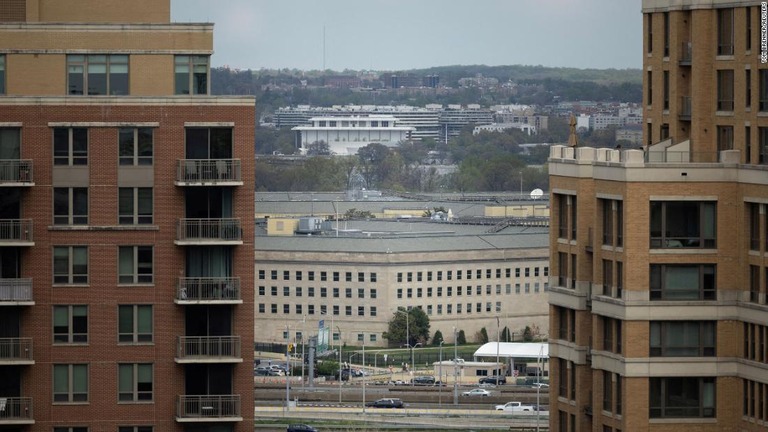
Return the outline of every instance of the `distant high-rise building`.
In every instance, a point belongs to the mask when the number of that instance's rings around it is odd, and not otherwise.
[[[644,150],[619,150],[553,146],[549,163],[552,208],[550,306],[551,346],[550,431],[583,431],[766,430],[768,419],[768,313],[766,290],[768,279],[768,68],[762,60],[761,32],[766,31],[759,2],[676,0],[643,0]]]
[[[170,0],[81,1],[7,0],[0,5],[0,265],[0,430],[61,432],[253,431],[252,345],[254,330],[253,286],[254,102],[253,97],[211,97],[209,87],[213,24],[170,23]]]

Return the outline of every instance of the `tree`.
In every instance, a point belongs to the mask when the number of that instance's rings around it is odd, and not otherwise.
[[[371,188],[378,183],[382,179],[383,165],[390,151],[385,145],[378,143],[372,143],[358,149],[357,154],[360,162],[359,169],[367,188]]]
[[[443,343],[443,336],[441,331],[437,329],[432,338],[432,340],[431,344],[435,346],[439,346],[442,341]]]
[[[330,147],[327,142],[320,140],[322,141],[316,141],[307,145],[307,149],[306,154],[309,156],[324,156],[331,155]]]
[[[511,342],[511,334],[510,336],[509,328],[505,326],[501,333],[500,340],[506,342]]]
[[[485,327],[484,327],[476,334],[476,339],[478,343],[483,344],[488,343],[489,340],[487,331]]]
[[[523,338],[524,342],[532,342],[534,338],[533,337],[533,332],[530,326],[526,326],[523,333]]]
[[[458,333],[457,340],[457,344],[460,345],[464,345],[467,343],[466,340],[466,336],[464,330],[460,330]]]
[[[390,346],[395,346],[402,345],[413,346],[417,343],[424,345],[428,342],[430,335],[430,325],[429,318],[422,309],[413,307],[407,310],[400,307],[389,322],[388,331],[383,334],[383,337],[388,340]]]

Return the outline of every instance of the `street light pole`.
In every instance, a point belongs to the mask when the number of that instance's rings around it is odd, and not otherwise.
[[[363,414],[367,413],[366,412],[366,381],[367,377],[365,371],[366,362],[365,361],[365,338],[363,338],[362,364],[363,377],[362,389],[363,389],[362,393],[363,407]]]
[[[499,330],[500,326],[500,321],[498,316],[496,317],[497,325],[497,339],[496,360],[496,365],[499,369],[496,374],[497,377],[502,375],[501,374],[501,368],[499,363],[500,359],[499,353],[500,339],[500,334]],[[498,383],[498,377],[497,379],[497,385]]]
[[[286,411],[289,411],[290,405],[290,386],[289,388],[290,381],[290,377],[286,372]],[[289,365],[290,361],[289,348],[290,335],[289,330],[289,326],[290,325],[286,324],[286,365]]]
[[[457,329],[458,328],[454,327],[454,405],[458,405],[458,388],[457,384],[458,376],[457,374],[458,370],[458,365],[457,361],[458,357],[457,352]]]
[[[442,380],[442,352],[444,340],[440,340],[439,351],[439,372],[438,381],[439,401],[439,405],[441,405],[441,391],[443,383]]]
[[[342,355],[341,344],[339,347],[339,403],[343,402],[342,401],[342,380],[343,382],[342,375]],[[336,327],[339,333],[340,339],[340,344],[341,342],[341,331],[340,329],[337,325]]]

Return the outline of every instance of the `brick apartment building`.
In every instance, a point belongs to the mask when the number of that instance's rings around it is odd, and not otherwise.
[[[643,0],[644,40],[643,61],[645,150],[616,150],[554,146],[550,155],[552,226],[550,233],[550,301],[551,355],[550,431],[765,431],[768,424],[768,307],[765,302],[768,279],[768,69],[761,61],[761,2],[737,2],[722,0]]]
[[[213,97],[208,94],[213,24],[171,24],[169,0],[102,1],[4,0],[0,6],[0,244],[0,430],[60,432],[235,431],[252,430],[253,253],[254,99],[246,97]]]

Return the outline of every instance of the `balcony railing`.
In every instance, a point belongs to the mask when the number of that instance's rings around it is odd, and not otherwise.
[[[665,151],[661,152],[647,152],[645,156],[645,162],[652,163],[716,163],[720,162],[720,152],[714,151],[703,151],[699,152],[683,151]]]
[[[215,243],[224,242],[229,243],[242,241],[242,233],[240,220],[236,218],[218,219],[191,219],[181,219],[177,225],[177,242],[194,243],[198,242],[211,243]]]
[[[684,66],[690,66],[692,61],[692,42],[682,42],[680,57],[679,61],[679,65]]]
[[[0,280],[0,302],[33,302],[32,279],[30,278],[24,278],[8,279],[4,278]]]
[[[33,345],[32,338],[0,338],[0,363],[7,362],[13,362],[22,363],[33,362],[33,353],[32,349]]]
[[[177,343],[177,359],[190,361],[199,360],[224,359],[241,359],[241,340],[239,336],[179,336]]]
[[[220,421],[241,421],[241,402],[240,395],[182,395],[178,397],[177,406],[177,421],[209,421],[212,419],[216,419]]]
[[[33,241],[32,231],[33,227],[33,223],[32,219],[0,219],[0,246],[5,244],[12,243],[15,245],[18,243],[32,243]]]
[[[680,111],[678,116],[680,120],[687,121],[691,121],[692,111],[692,98],[689,96],[682,96],[681,99]]]
[[[24,185],[33,185],[33,160],[4,159],[0,159],[0,186],[7,186],[11,185],[15,186],[19,184]]]
[[[0,396],[0,425],[17,424],[30,424],[34,423],[32,398],[24,397],[6,397]]]
[[[241,161],[238,159],[184,159],[177,161],[177,174],[176,181],[179,185],[202,184],[242,184],[241,167]]]
[[[241,302],[240,277],[183,277],[179,279],[177,289],[177,300],[191,302]]]

